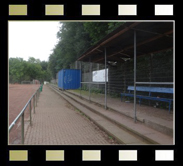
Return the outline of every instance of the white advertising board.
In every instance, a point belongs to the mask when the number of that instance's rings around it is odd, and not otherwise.
[[[105,69],[103,69],[101,70],[93,71],[92,74],[92,81],[95,82],[105,82]],[[106,69],[107,73],[106,71],[107,79],[107,83],[108,81],[108,69]]]

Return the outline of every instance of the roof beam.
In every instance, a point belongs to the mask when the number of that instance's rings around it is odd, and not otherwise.
[[[78,61],[82,59],[83,58],[97,49],[107,43],[120,35],[124,33],[130,29],[134,27],[139,24],[140,24],[140,22],[136,22],[132,24],[128,27],[126,27],[122,30],[112,36],[106,40],[104,41],[100,44],[94,48],[90,51],[86,53],[78,59]]]
[[[156,51],[151,52],[138,55],[139,56],[147,55],[152,54],[153,54],[165,51],[171,49],[173,49],[173,47],[170,47],[168,48]]]
[[[174,32],[173,31],[172,29],[171,31],[169,31],[163,34],[158,35],[152,38],[151,38],[139,43],[138,45],[137,43],[137,46],[141,46],[142,45],[153,41],[165,36],[170,34]],[[129,46],[121,50],[111,54],[106,57],[111,57],[117,54],[119,54],[124,51],[130,49],[134,47],[134,45],[130,45],[132,46]],[[101,58],[95,61],[96,62],[101,60],[104,58]]]

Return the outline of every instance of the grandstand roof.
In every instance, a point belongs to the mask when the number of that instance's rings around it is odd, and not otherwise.
[[[91,62],[102,63],[106,62],[105,61],[104,53],[104,48],[106,48],[107,52],[107,61],[117,61],[124,62],[123,58],[133,58],[134,56],[134,29],[136,32],[136,53],[137,57],[149,54],[154,53],[173,48],[173,21],[152,21],[150,22],[127,22],[113,31],[83,53],[77,60],[79,61],[83,61],[88,62],[91,58]]]

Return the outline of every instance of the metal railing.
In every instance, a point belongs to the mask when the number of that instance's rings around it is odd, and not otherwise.
[[[81,91],[82,87],[81,89],[81,84],[89,84],[89,101],[91,101],[91,85],[94,84],[99,84],[97,85],[102,84],[106,85],[105,84],[105,82],[80,82],[80,98],[81,96]],[[105,106],[106,108],[106,103]]]
[[[32,111],[31,104],[33,98],[33,104],[34,114],[35,112],[35,105],[37,106],[38,99],[40,95],[41,90],[42,92],[42,86],[44,85],[41,85],[32,96],[26,104],[22,110],[19,114],[14,120],[9,127],[9,134],[10,132],[15,125],[16,123],[19,119],[21,116],[21,141],[23,145],[24,143],[24,113],[27,107],[29,106],[30,124],[31,126],[32,124],[32,113],[31,109]]]

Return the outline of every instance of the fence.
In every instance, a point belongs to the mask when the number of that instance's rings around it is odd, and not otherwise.
[[[20,118],[21,116],[21,143],[24,144],[24,123],[25,111],[27,108],[28,107],[29,107],[29,111],[30,125],[32,125],[32,108],[33,106],[33,110],[35,114],[35,106],[37,106],[38,99],[40,95],[41,90],[42,92],[42,86],[44,85],[41,85],[32,96],[26,104],[22,110],[19,114],[10,125],[8,131],[9,129],[9,134],[10,132],[13,128],[17,122]]]
[[[148,82],[147,86],[160,87],[158,86],[165,87],[173,87],[173,54],[172,49],[164,52],[137,57],[136,62],[136,82],[139,84],[143,82]],[[122,62],[117,62],[113,65],[111,65],[108,60],[107,62],[108,76],[106,84],[106,92],[108,97],[120,99],[120,93],[127,93],[127,87],[134,84],[134,59],[132,58]],[[105,68],[104,64],[100,64],[94,63],[77,61],[71,65],[70,64],[70,68],[75,69],[81,69],[82,73],[82,78],[80,92],[80,96],[87,95],[88,99],[92,101],[92,100],[96,100],[94,93],[102,94],[106,93],[105,92],[105,82],[93,82],[94,75],[94,71],[99,71]],[[155,106],[157,102],[153,101],[143,100],[142,104],[148,105]],[[173,98],[172,94],[153,94],[155,95],[159,95],[166,98]],[[162,102],[158,104],[160,108],[167,108],[167,103]],[[106,99],[102,95],[102,100],[98,101],[100,103]],[[154,84],[154,82],[161,82],[161,84]],[[133,98],[129,99],[133,103]],[[167,84],[168,81],[171,84]]]

